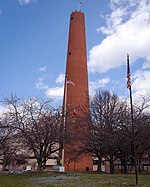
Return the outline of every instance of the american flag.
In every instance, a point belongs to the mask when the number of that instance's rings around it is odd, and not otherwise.
[[[68,79],[68,76],[66,76],[66,84],[72,84],[70,85],[75,86],[75,83]]]
[[[127,54],[127,88],[130,89],[131,89],[131,83],[130,72],[129,59],[129,54]]]
[[[80,7],[83,3],[84,5],[84,2],[80,2],[79,5]]]

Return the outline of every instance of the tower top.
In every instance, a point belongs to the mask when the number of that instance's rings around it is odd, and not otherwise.
[[[81,27],[84,26],[84,21],[85,17],[84,19],[84,13],[81,11],[76,10],[74,11],[70,14],[70,20],[71,22],[69,23],[72,23],[72,20],[75,20],[75,24],[73,28],[80,25]]]
[[[71,13],[80,13],[84,14],[85,13],[80,10],[75,10]]]
[[[81,17],[79,16],[84,17],[84,12],[78,10],[74,10],[71,14],[71,18],[73,16],[78,16]]]

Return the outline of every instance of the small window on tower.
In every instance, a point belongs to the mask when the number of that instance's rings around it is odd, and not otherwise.
[[[70,55],[71,55],[71,52],[67,53]]]
[[[71,20],[73,20],[73,17],[71,17]]]

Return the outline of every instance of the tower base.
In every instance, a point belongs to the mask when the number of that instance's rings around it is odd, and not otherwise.
[[[76,160],[69,162],[68,160],[68,163],[66,158],[65,166],[66,170],[71,171],[93,171],[93,168],[92,157],[88,155],[83,155],[83,156],[82,158],[78,158],[78,160]]]

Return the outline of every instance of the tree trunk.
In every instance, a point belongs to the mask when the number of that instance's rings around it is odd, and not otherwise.
[[[6,159],[4,157],[3,161],[3,165],[2,170],[4,171],[6,167]]]
[[[127,168],[127,164],[128,163],[124,162],[124,174],[127,174],[128,172]]]
[[[110,174],[114,174],[114,169],[113,156],[110,156],[110,162],[109,160],[110,166]]]
[[[138,165],[140,176],[141,174],[141,158],[139,158],[139,167]]]
[[[102,158],[100,157],[98,157],[98,163],[97,161],[98,166],[97,171],[100,172],[101,172],[101,170]]]
[[[123,165],[123,158],[121,153],[121,159],[120,157],[121,165],[121,174],[125,173],[124,172]]]
[[[75,170],[75,159],[74,161],[74,172]]]
[[[42,170],[42,160],[40,159],[36,161],[38,161],[38,166],[37,170],[40,171]]]
[[[43,169],[47,168],[46,167],[46,162],[47,160],[45,156],[44,158],[43,165]]]

